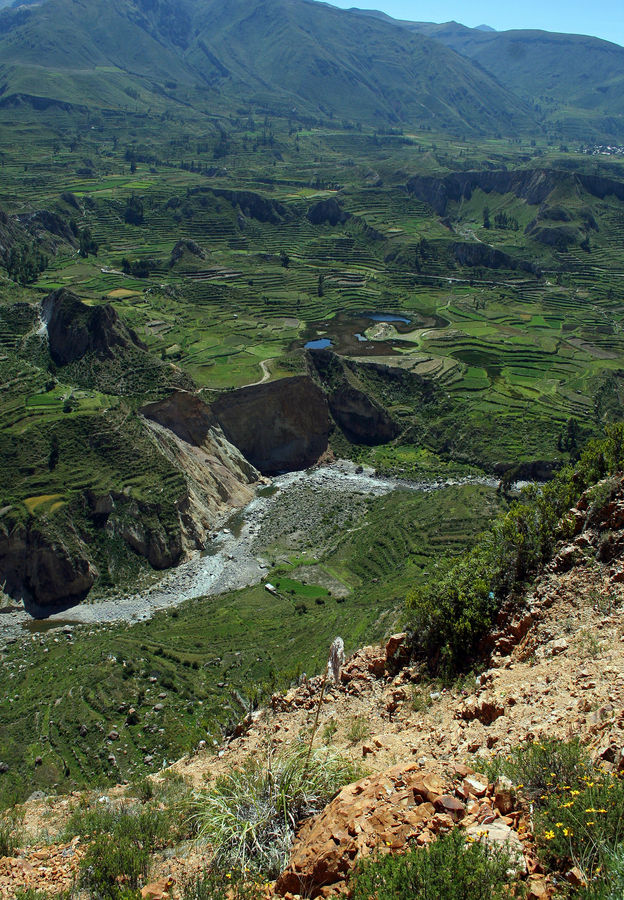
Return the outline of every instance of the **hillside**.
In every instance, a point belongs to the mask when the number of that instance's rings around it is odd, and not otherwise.
[[[423,34],[440,42],[476,62],[493,75],[508,89],[527,103],[538,119],[564,138],[589,141],[599,137],[604,140],[621,140],[624,129],[623,87],[624,83],[624,47],[603,40],[583,35],[562,34],[533,30],[496,32],[468,28],[455,22],[443,24],[400,22],[407,31]]]
[[[145,3],[89,1],[86,6],[71,0],[53,0],[40,6],[4,11],[0,17],[0,70],[3,76],[0,103],[10,106],[23,101],[94,108],[172,110],[223,114],[243,104],[302,117],[345,119],[353,123],[391,123],[450,130],[456,133],[519,133],[535,126],[527,108],[478,66],[433,41],[416,34],[407,36],[393,25],[355,17],[326,5],[297,0],[248,4],[208,0],[195,4]]]
[[[410,658],[408,636],[395,634],[388,643],[359,649],[342,667],[338,683],[328,685],[317,717],[322,678],[306,678],[286,693],[274,693],[270,706],[248,715],[231,737],[211,751],[202,742],[189,754],[147,781],[55,798],[34,797],[14,812],[21,829],[3,845],[12,851],[0,861],[0,892],[9,899],[17,884],[57,894],[75,884],[75,876],[105,878],[108,871],[132,872],[130,883],[152,884],[141,896],[190,900],[223,895],[233,878],[234,892],[253,897],[358,895],[359,863],[380,846],[389,854],[441,845],[437,866],[449,866],[449,878],[465,878],[444,856],[444,836],[451,834],[511,853],[514,884],[523,884],[529,898],[592,897],[599,888],[615,899],[622,875],[617,856],[620,842],[624,656],[621,631],[624,482],[619,474],[597,484],[579,498],[571,514],[576,536],[557,545],[551,561],[508,608],[485,639],[480,673],[449,684],[428,680],[416,658]],[[254,785],[266,757],[278,775],[281,755],[306,747],[311,734],[316,737],[318,758],[335,766],[336,753],[348,762],[354,783],[329,796],[299,830],[284,871],[260,879],[254,868],[256,847],[247,860],[255,876],[242,885],[231,857],[220,855],[208,875],[212,848],[194,840],[194,819],[179,822],[180,808],[200,816],[214,786],[222,801],[245,778]],[[121,869],[103,867],[97,876],[84,876],[107,843],[97,834],[109,829],[131,854],[139,835],[150,851],[149,857],[126,856]],[[110,757],[120,756],[134,711],[127,722],[107,736]],[[379,883],[379,898],[396,896]],[[231,850],[241,848],[240,831]],[[122,868],[135,858],[139,868]]]

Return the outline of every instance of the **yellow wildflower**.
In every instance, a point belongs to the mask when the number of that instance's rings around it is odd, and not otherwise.
[[[544,833],[546,834],[544,835],[546,840],[552,840],[555,836],[555,835],[554,831],[550,830]]]

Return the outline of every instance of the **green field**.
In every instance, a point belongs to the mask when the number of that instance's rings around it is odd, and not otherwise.
[[[232,727],[247,710],[304,672],[315,673],[322,667],[331,641],[340,633],[349,653],[368,641],[379,639],[401,621],[403,597],[411,585],[423,579],[436,558],[461,552],[487,524],[501,502],[492,488],[471,485],[438,490],[434,506],[428,494],[400,491],[378,499],[362,499],[363,508],[350,528],[340,528],[334,515],[320,527],[304,557],[295,553],[287,533],[263,548],[276,562],[266,580],[280,587],[274,596],[261,585],[221,596],[188,602],[143,624],[74,628],[72,642],[60,630],[49,631],[46,622],[33,622],[20,643],[4,649],[1,660],[4,701],[0,710],[0,758],[10,766],[10,775],[0,777],[0,803],[7,805],[37,789],[63,791],[84,785],[105,784],[149,772],[195,748],[200,740],[219,740],[222,728]],[[120,733],[120,741],[107,739],[113,729]],[[330,590],[314,582],[331,580]],[[347,588],[336,592],[336,582]],[[108,762],[112,752],[117,764]]]
[[[42,252],[48,258],[31,277],[11,277],[4,257],[0,277],[0,537],[22,527],[72,551],[86,546],[97,572],[94,593],[122,592],[157,575],[121,536],[137,520],[157,539],[181,551],[179,507],[189,492],[185,473],[155,445],[137,410],[177,389],[198,390],[208,403],[224,390],[310,371],[327,393],[352,389],[391,418],[394,438],[362,444],[334,426],[329,441],[335,454],[373,465],[380,472],[416,479],[517,470],[520,477],[537,477],[575,456],[585,441],[622,413],[624,288],[622,160],[591,157],[547,139],[459,139],[426,130],[384,134],[342,123],[302,123],[277,113],[268,119],[232,114],[221,121],[229,136],[225,149],[207,121],[177,112],[171,120],[119,110],[106,115],[51,107],[36,114],[26,106],[0,112],[0,153],[6,238],[25,255]],[[301,669],[318,670],[328,643],[340,630],[351,649],[393,627],[405,596],[441,556],[467,546],[498,505],[489,489],[465,488],[446,494],[399,494],[363,505],[350,515],[329,503],[319,532],[299,541],[277,530],[261,549],[271,556],[277,598],[258,588],[186,606],[146,624],[78,634],[71,647],[47,637],[6,653],[2,671],[6,699],[0,724],[0,758],[10,763],[20,797],[31,790],[129,777],[190,748],[234,720],[257,691],[286,683]],[[50,291],[67,286],[91,307],[110,304],[145,345],[57,366],[50,357],[37,306]],[[541,202],[529,202],[520,189],[487,192],[479,187],[438,214],[407,185],[415,175],[438,179],[488,172],[549,174],[553,188]],[[319,336],[331,340],[338,361],[321,376],[303,345]],[[112,770],[106,734],[126,719],[122,702],[139,709],[139,722],[127,727]],[[115,498],[115,528],[101,528],[94,508],[107,495]],[[22,218],[44,210],[53,215],[55,232]],[[87,230],[99,250],[80,256],[78,246]],[[369,318],[377,312],[410,320],[383,324]],[[601,196],[588,176],[603,178],[612,187]],[[139,199],[143,222],[125,221]],[[0,785],[7,803],[15,795],[5,778]],[[333,226],[317,204],[339,213]],[[152,712],[158,693],[166,693],[162,711]]]

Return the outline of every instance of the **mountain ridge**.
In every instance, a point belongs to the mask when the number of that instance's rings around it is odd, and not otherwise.
[[[204,112],[245,102],[349,120],[401,124],[470,133],[517,132],[536,128],[528,108],[477,64],[421,34],[407,34],[394,23],[352,16],[348,12],[301,0],[247,4],[207,0],[198,5],[119,0],[104,6],[97,0],[88,0],[84,6],[72,0],[50,0],[42,6],[3,11],[0,15],[0,70],[4,81],[0,103],[7,106],[15,96],[43,96],[56,101],[98,107],[134,105],[159,109],[169,104],[162,98],[167,84],[179,83],[168,92],[180,102],[184,94],[193,107]]]

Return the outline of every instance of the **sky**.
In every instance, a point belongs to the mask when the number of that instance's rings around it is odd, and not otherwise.
[[[523,0],[514,4],[497,0],[396,0],[328,0],[335,6],[346,8],[356,6],[360,8],[379,9],[395,18],[439,23],[454,20],[470,27],[486,24],[498,30],[533,28],[570,33],[589,34],[624,45],[624,0],[557,0]]]

